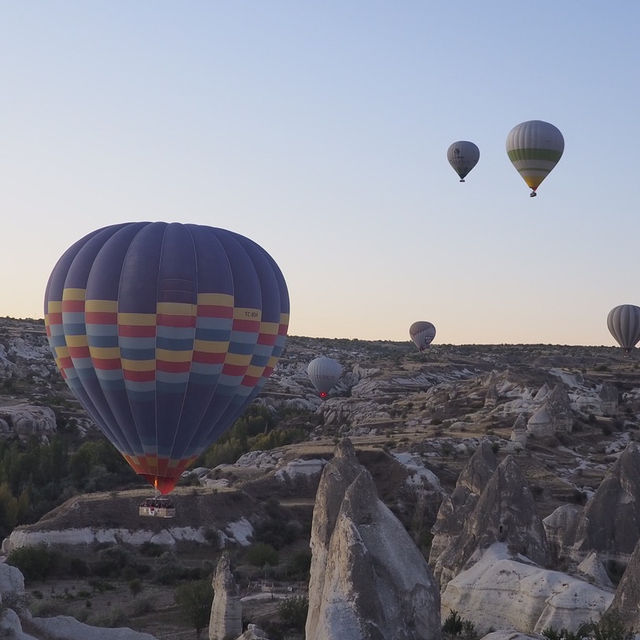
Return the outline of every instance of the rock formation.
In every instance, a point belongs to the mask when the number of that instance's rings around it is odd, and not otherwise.
[[[592,584],[605,589],[613,590],[614,587],[601,560],[596,552],[591,552],[577,567],[577,571],[579,575]]]
[[[25,439],[32,435],[36,435],[45,439],[56,432],[56,419],[53,410],[49,407],[32,405],[25,403],[16,404],[16,405],[0,407],[0,434],[9,435],[17,435],[21,438]]]
[[[504,542],[513,553],[519,553],[539,564],[545,564],[548,556],[548,549],[543,525],[537,513],[533,497],[514,457],[508,455],[497,468],[483,491],[473,511],[465,520],[461,533],[438,558],[434,567],[434,572],[443,586],[460,571],[464,568],[473,555],[487,548],[495,542]]]
[[[232,573],[229,553],[224,551],[218,562],[212,582],[214,594],[209,625],[209,640],[225,640],[242,634],[242,607],[236,583]]]
[[[526,448],[527,438],[527,425],[526,418],[524,413],[520,413],[513,424],[511,438],[512,441],[517,443]]]
[[[636,546],[625,571],[619,583],[612,603],[610,609],[619,614],[625,626],[632,629],[636,634],[640,632],[640,541]]]
[[[599,393],[599,397],[601,401],[601,407],[603,415],[608,416],[614,416],[618,410],[618,388],[614,385],[610,383],[604,383]]]
[[[309,611],[306,624],[306,640],[383,640],[390,637],[399,640],[438,640],[440,636],[440,613],[439,592],[426,562],[403,527],[387,507],[379,500],[371,475],[357,460],[352,444],[346,439],[337,446],[334,459],[325,466],[319,485],[314,510],[311,537],[312,560],[309,590]]]
[[[248,624],[247,629],[242,635],[238,636],[237,640],[269,640],[267,634],[260,628],[253,624]]]
[[[572,556],[577,560],[581,560],[592,551],[597,551],[604,560],[613,560],[626,564],[634,550],[640,536],[640,445],[634,442],[630,442],[602,481],[594,495],[585,506],[577,528]]]
[[[451,610],[456,610],[462,618],[470,620],[481,634],[491,629],[513,629],[526,633],[539,633],[546,628],[577,630],[581,623],[598,619],[613,600],[613,591],[599,588],[587,582],[557,571],[550,571],[515,559],[504,544],[497,543],[488,548],[477,562],[449,582],[442,596],[442,618]]]
[[[494,408],[497,404],[498,400],[497,381],[497,373],[494,371],[492,371],[489,376],[486,383],[487,390],[486,391],[484,405],[485,408]]]
[[[576,532],[584,507],[573,504],[564,504],[554,510],[550,515],[543,519],[543,524],[551,555],[556,561],[570,553],[570,547],[574,544]]]
[[[497,466],[497,461],[489,440],[483,440],[477,448],[458,478],[455,489],[450,496],[444,497],[437,515],[436,522],[432,529],[433,536],[429,560],[431,566],[436,568],[440,555],[451,545],[455,546],[455,541],[462,531],[464,523],[475,507],[480,495],[492,476]]]
[[[542,437],[546,437],[553,436],[559,433],[568,433],[572,431],[573,425],[573,418],[570,400],[566,389],[563,384],[557,384],[551,391],[542,396],[544,398],[542,406],[532,415],[527,424],[527,431],[535,436]],[[541,389],[536,396],[537,401],[543,389]]]

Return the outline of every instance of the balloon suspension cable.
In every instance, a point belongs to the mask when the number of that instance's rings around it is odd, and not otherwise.
[[[530,197],[536,197],[537,195],[536,191],[532,190],[531,194],[530,192]]]

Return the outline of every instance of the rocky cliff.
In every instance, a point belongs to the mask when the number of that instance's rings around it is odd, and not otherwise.
[[[343,440],[336,449],[336,456],[323,470],[315,504],[310,542],[313,556],[309,588],[309,609],[306,627],[306,640],[438,640],[440,636],[439,592],[427,563],[403,527],[387,507],[379,500],[371,475],[358,463],[351,441]]]
[[[578,523],[572,553],[573,557],[579,561],[592,551],[596,551],[603,558],[626,564],[634,550],[640,537],[640,444],[631,441],[608,472],[591,499],[586,505]]]
[[[521,554],[539,564],[545,564],[548,556],[546,537],[542,523],[538,515],[533,497],[515,458],[508,455],[497,468],[484,488],[475,506],[465,519],[460,533],[438,557],[435,562],[434,571],[443,586],[463,569],[474,554],[481,552],[495,542],[504,542],[512,552]]]

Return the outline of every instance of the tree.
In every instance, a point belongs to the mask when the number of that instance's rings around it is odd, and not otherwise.
[[[174,599],[180,608],[184,621],[193,626],[196,632],[196,638],[200,638],[202,629],[208,625],[213,597],[213,590],[209,579],[204,579],[183,584],[176,588]]]
[[[286,599],[281,602],[278,607],[278,612],[279,616],[285,625],[289,628],[298,631],[304,631],[308,612],[308,598],[305,596],[296,596]]]

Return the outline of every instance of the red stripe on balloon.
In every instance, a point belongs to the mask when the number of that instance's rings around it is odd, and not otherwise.
[[[156,333],[156,329],[155,325],[120,325],[118,328],[118,335],[125,337],[155,337]]]
[[[158,371],[168,372],[175,373],[188,372],[190,371],[191,361],[181,362],[174,362],[170,361],[156,360],[156,367]]]
[[[201,317],[222,318],[233,318],[233,308],[225,306],[217,305],[198,305],[197,310],[197,315]]]
[[[113,312],[108,312],[86,311],[85,314],[85,320],[86,324],[113,325],[117,325],[117,313]]]
[[[180,328],[185,327],[196,327],[196,317],[194,316],[163,314],[157,314],[157,324],[168,327],[176,327]]]
[[[62,312],[84,312],[85,304],[84,300],[62,300]]]
[[[232,327],[233,330],[238,331],[254,333],[258,333],[260,328],[260,321],[247,320],[239,319],[234,319]]]
[[[222,373],[226,375],[235,376],[240,376],[244,374],[247,369],[247,365],[241,365],[225,364],[223,367]]]
[[[124,369],[123,373],[125,380],[137,382],[147,382],[155,380],[155,370],[149,371],[140,371],[128,370]]]
[[[92,360],[94,368],[102,370],[112,370],[121,369],[121,361],[119,358],[115,359],[95,358],[95,356]]]
[[[90,357],[90,354],[88,346],[83,346],[79,347],[68,347],[69,355],[73,358],[86,358]]]

